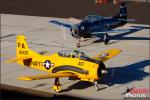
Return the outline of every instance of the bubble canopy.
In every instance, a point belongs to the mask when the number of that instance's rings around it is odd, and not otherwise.
[[[66,51],[62,51],[58,52],[58,55],[62,57],[66,57],[75,58],[89,58],[84,52],[77,50],[64,50]]]
[[[104,18],[103,17],[98,15],[89,15],[85,17],[84,20],[85,21],[91,22],[100,21]]]

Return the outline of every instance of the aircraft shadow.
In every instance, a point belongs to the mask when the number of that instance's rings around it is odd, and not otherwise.
[[[150,37],[124,37],[130,34],[134,33],[143,29],[149,29],[150,31],[150,27],[146,26],[148,27],[144,26],[129,26],[133,28],[131,29],[115,29],[116,31],[123,32],[116,35],[113,35],[109,37],[110,41],[113,40],[119,40],[117,41],[110,42],[107,44],[112,44],[118,42],[120,40],[150,40]],[[104,36],[105,35],[100,33],[95,36],[99,38],[100,39],[97,39],[90,43],[81,45],[81,47],[88,46],[86,45],[91,45],[97,43],[104,42],[102,39]]]
[[[44,83],[40,83],[42,84],[38,84],[30,88],[35,88],[42,87],[48,84]]]
[[[115,35],[110,37],[110,40],[150,40],[150,37],[123,37],[128,35],[130,35],[128,34],[134,33],[141,30],[142,29],[129,29],[129,31],[121,34]],[[141,32],[141,34],[142,34],[142,33]]]
[[[150,64],[150,60],[142,60],[144,61],[140,61],[129,65],[123,67],[107,68],[108,72],[104,78],[102,82],[99,83],[110,85],[119,84],[124,84],[134,81],[142,80],[146,77],[150,75],[150,73],[146,72],[144,72],[144,67],[149,66]]]
[[[84,81],[79,81],[74,84],[68,87],[67,89],[61,90],[61,92],[67,92],[72,90],[73,89],[78,89],[78,90],[87,88],[93,86],[93,83]]]
[[[150,74],[150,73],[146,72],[144,72],[144,67],[149,66],[150,64],[150,60],[142,60],[144,61],[140,61],[129,65],[123,67],[107,68],[108,72],[108,74],[106,74],[106,75],[102,80],[98,81],[98,84],[104,84],[108,86],[111,86],[115,84],[124,84],[134,81],[143,80],[144,78],[149,76]],[[94,83],[89,82],[79,81],[78,82],[72,85],[66,89],[65,89],[60,92],[67,92],[73,89],[83,89],[88,88],[94,85],[92,84]],[[106,87],[102,88],[105,89],[105,88]]]

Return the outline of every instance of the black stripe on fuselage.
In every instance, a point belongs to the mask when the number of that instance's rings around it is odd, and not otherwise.
[[[67,65],[63,65],[65,66],[61,66],[55,67],[52,71],[52,73],[56,73],[56,72],[68,70],[66,71],[72,71],[82,74],[88,74],[90,72],[86,70],[84,70],[84,69],[73,66]]]

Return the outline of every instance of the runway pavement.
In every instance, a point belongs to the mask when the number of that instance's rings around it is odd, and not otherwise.
[[[60,83],[61,81],[62,87],[62,91],[59,95],[66,95],[73,96],[81,98],[90,99],[123,99],[125,96],[124,92],[125,92],[127,87],[145,88],[149,88],[149,68],[150,62],[149,53],[150,47],[149,49],[150,43],[150,29],[149,25],[139,24],[133,24],[129,23],[122,27],[116,29],[116,30],[120,29],[123,31],[120,33],[111,33],[112,39],[109,45],[105,45],[101,42],[93,43],[96,39],[90,39],[83,43],[80,49],[86,53],[90,56],[94,56],[102,51],[112,48],[117,48],[122,50],[122,53],[105,63],[109,73],[105,76],[104,80],[99,83],[100,91],[94,91],[92,84],[84,82],[76,81],[71,81],[66,78],[61,78]],[[16,56],[15,55],[15,39],[18,34],[24,34],[26,37],[30,48],[36,52],[45,51],[49,51],[49,54],[62,50],[75,49],[76,40],[69,34],[69,31],[55,25],[48,23],[49,19],[56,19],[71,23],[68,19],[63,18],[45,17],[29,16],[21,15],[5,14],[1,14],[1,84],[9,85],[18,87],[27,89],[26,92],[31,90],[43,92],[38,95],[48,95],[55,93],[52,88],[53,87],[54,79],[50,79],[30,81],[25,81],[17,80],[18,76],[31,75],[35,75],[41,73],[46,73],[41,71],[24,67],[15,63],[9,64],[4,61]],[[17,91],[17,87],[15,90]]]

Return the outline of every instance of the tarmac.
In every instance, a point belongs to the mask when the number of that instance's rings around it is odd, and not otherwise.
[[[100,90],[98,91],[94,91],[92,84],[85,82],[68,80],[68,78],[61,78],[62,89],[61,93],[56,94],[59,95],[64,95],[71,96],[79,98],[88,99],[123,99],[125,96],[124,92],[125,92],[127,87],[149,88],[149,84],[150,80],[149,76],[150,66],[150,58],[149,54],[150,46],[150,25],[128,23],[125,26],[117,28],[116,30],[121,30],[121,33],[109,33],[112,37],[109,44],[105,46],[103,42],[93,42],[97,39],[88,39],[86,42],[82,43],[80,50],[85,52],[91,57],[105,50],[112,48],[117,48],[123,51],[117,56],[110,60],[105,63],[108,71],[109,72],[102,81],[99,82],[99,86]],[[76,48],[76,40],[70,35],[69,31],[61,27],[49,23],[49,20],[54,19],[60,20],[64,22],[73,23],[66,18],[43,17],[31,16],[20,15],[6,14],[1,14],[1,86],[5,86],[5,88],[9,89],[9,86],[17,88],[12,88],[12,90],[21,92],[30,93],[41,96],[46,97],[52,97],[55,92],[53,89],[54,79],[49,79],[30,81],[25,81],[17,80],[18,77],[26,75],[34,75],[46,72],[43,72],[38,70],[27,68],[15,63],[6,63],[6,60],[10,59],[15,57],[16,52],[15,48],[16,46],[15,41],[17,34],[24,34],[27,39],[29,47],[33,50],[37,52],[48,51],[48,54],[52,54],[59,51],[63,50],[74,49]]]

